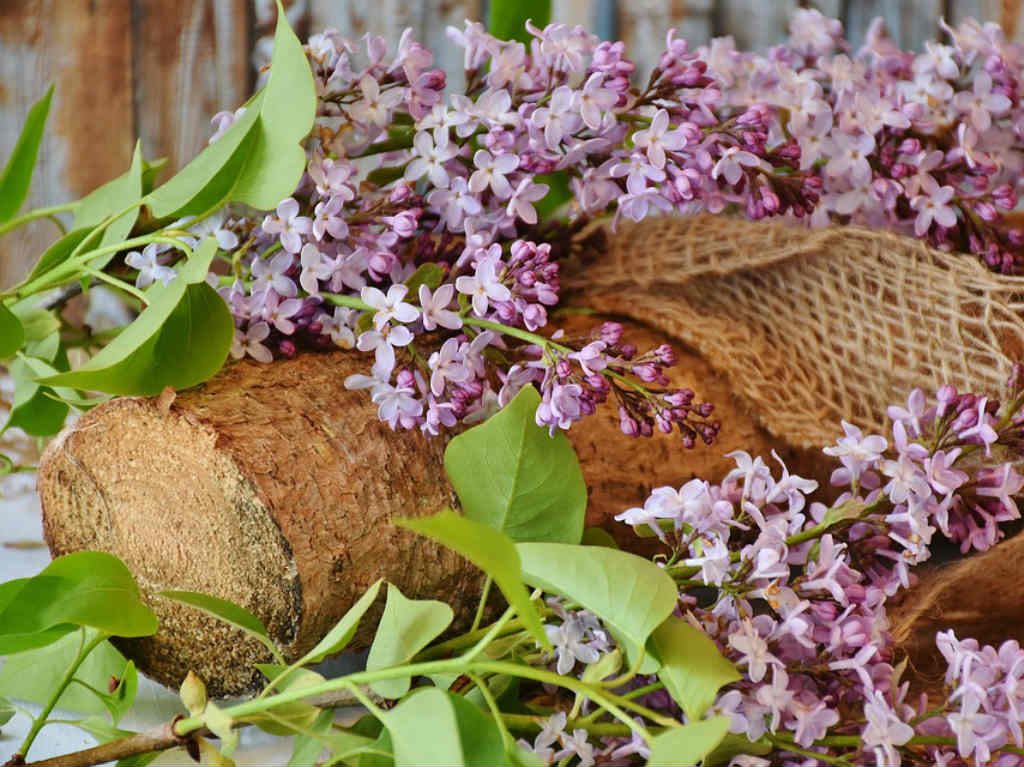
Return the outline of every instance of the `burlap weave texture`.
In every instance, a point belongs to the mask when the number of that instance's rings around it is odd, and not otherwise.
[[[647,323],[687,343],[730,379],[731,385],[771,433],[794,446],[811,447],[833,443],[840,417],[874,432],[884,428],[886,405],[903,401],[914,386],[930,390],[948,382],[967,392],[1001,393],[1013,362],[1024,358],[1024,279],[990,273],[975,256],[941,253],[911,238],[852,226],[814,230],[783,222],[750,222],[723,216],[661,217],[619,227],[605,250],[578,272],[567,274],[567,285],[586,293],[580,300],[593,309]]]

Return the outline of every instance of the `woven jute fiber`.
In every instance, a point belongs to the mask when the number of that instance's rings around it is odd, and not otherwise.
[[[624,224],[609,238],[607,247],[565,278],[569,287],[586,292],[578,299],[595,310],[644,322],[688,344],[730,379],[730,384],[772,434],[799,448],[833,443],[840,417],[875,432],[886,427],[886,406],[904,402],[912,387],[930,390],[949,382],[964,391],[1000,394],[1014,361],[1024,359],[1024,279],[992,274],[972,255],[941,253],[911,238],[854,227],[832,227],[814,230],[790,223],[749,222],[723,216],[659,217],[636,225]]]

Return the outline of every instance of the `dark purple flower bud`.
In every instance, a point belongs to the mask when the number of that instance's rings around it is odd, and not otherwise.
[[[898,153],[908,155],[918,154],[921,150],[922,146],[920,140],[916,138],[906,138],[901,142],[897,148]]]
[[[657,365],[648,362],[639,364],[632,367],[632,372],[641,380],[647,383],[653,383],[659,379],[661,372]]]
[[[668,344],[660,344],[654,351],[655,356],[659,358],[663,366],[670,367],[676,364],[678,358],[674,349]]]
[[[293,341],[289,339],[284,339],[279,342],[278,347],[280,354],[286,358],[291,359],[296,355],[297,351],[296,347]]]
[[[572,364],[568,361],[563,359],[558,361],[555,367],[555,373],[560,378],[568,378],[572,373]]]

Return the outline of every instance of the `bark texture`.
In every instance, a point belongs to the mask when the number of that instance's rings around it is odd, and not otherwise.
[[[153,595],[163,589],[185,589],[209,593],[239,603],[258,615],[291,658],[311,648],[376,578],[390,579],[410,597],[435,597],[465,607],[459,619],[468,621],[479,593],[480,574],[460,557],[389,524],[392,517],[434,513],[456,502],[443,471],[444,441],[409,433],[395,433],[379,422],[369,396],[344,389],[345,377],[366,367],[363,354],[309,354],[268,366],[245,362],[231,365],[204,386],[174,397],[117,399],[85,415],[51,444],[40,466],[39,485],[47,540],[55,556],[79,549],[101,549],[121,556],[139,579],[162,623],[158,636],[124,643],[124,649],[147,675],[176,686],[190,669],[204,678],[214,695],[245,692],[259,681],[251,663],[267,659],[261,645],[198,611]],[[715,402],[724,426],[719,444],[686,451],[675,437],[629,440],[619,433],[613,407],[579,424],[569,433],[579,453],[590,493],[588,524],[604,526],[625,546],[641,551],[651,544],[611,517],[642,501],[654,486],[680,483],[694,476],[719,477],[732,462],[723,455],[734,448],[766,453],[775,445],[701,359],[682,350],[680,364],[670,372],[675,385],[694,387],[701,398]],[[667,339],[654,331],[630,324],[630,339],[645,348]],[[600,320],[578,317],[568,323],[569,332],[585,333]],[[355,647],[366,646],[369,630],[356,638]]]

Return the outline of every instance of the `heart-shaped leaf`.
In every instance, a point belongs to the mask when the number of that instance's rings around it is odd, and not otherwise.
[[[142,314],[107,346],[80,368],[40,380],[46,385],[98,391],[122,395],[157,395],[167,386],[183,389],[205,381],[220,369],[227,357],[234,335],[234,321],[228,308],[218,293],[203,280],[216,249],[216,241],[211,238],[205,241],[187,265],[169,285],[158,285],[150,290],[151,301]]]
[[[683,709],[690,721],[699,720],[714,701],[720,688],[741,678],[733,664],[722,655],[713,641],[704,633],[681,618],[670,617],[655,630],[652,638],[653,646],[662,665],[658,672],[658,676],[674,699]]]
[[[113,636],[136,637],[152,635],[157,629],[157,619],[151,609],[142,602],[136,582],[124,564],[115,556],[100,552],[76,552],[56,559],[35,577],[5,584],[0,590],[0,654],[11,653],[10,646],[24,645],[25,636],[38,635],[48,640],[45,644],[54,641],[70,626],[91,627]]]
[[[669,729],[652,738],[650,744],[651,752],[647,763],[649,767],[678,767],[682,765],[697,765],[718,746],[728,732],[730,721],[728,717],[719,716],[706,720],[698,721],[681,727]]]
[[[445,451],[446,471],[458,495],[466,517],[501,531],[516,541],[543,541],[578,543],[582,536],[587,496],[586,487],[575,451],[563,432],[552,436],[535,422],[535,413],[541,397],[533,387],[524,387],[506,407],[485,422],[454,438]]]
[[[448,694],[432,686],[405,698],[393,709],[382,715],[382,720],[391,737],[396,767],[458,767],[466,764],[464,756],[456,714]]]
[[[395,585],[389,583],[385,608],[374,640],[369,651],[366,667],[369,672],[406,663],[438,636],[450,625],[454,617],[453,610],[445,603],[434,600],[411,600],[405,597]],[[399,699],[410,690],[410,678],[378,681],[370,686],[381,697]]]
[[[302,658],[298,665],[305,665],[311,663],[316,663],[331,655],[341,652],[350,642],[356,631],[362,618],[376,600],[381,584],[379,579],[353,604],[342,618],[314,648]]]
[[[643,647],[654,630],[672,613],[677,601],[677,590],[671,577],[649,560],[615,549],[554,543],[520,543],[515,546],[521,562],[523,579],[527,584],[570,599],[596,614],[619,636],[629,640],[637,648]]]
[[[110,712],[119,718],[131,704],[137,685],[137,674],[134,668],[109,642],[101,642],[79,666],[74,678],[80,682],[69,685],[58,700],[58,708],[85,714],[102,714]],[[82,641],[79,632],[74,632],[45,647],[10,656],[0,670],[0,694],[32,703],[45,704],[61,681],[77,655]],[[106,693],[111,677],[122,681],[113,695]],[[88,630],[87,640],[95,636],[95,631]],[[118,695],[123,685],[123,696]]]

